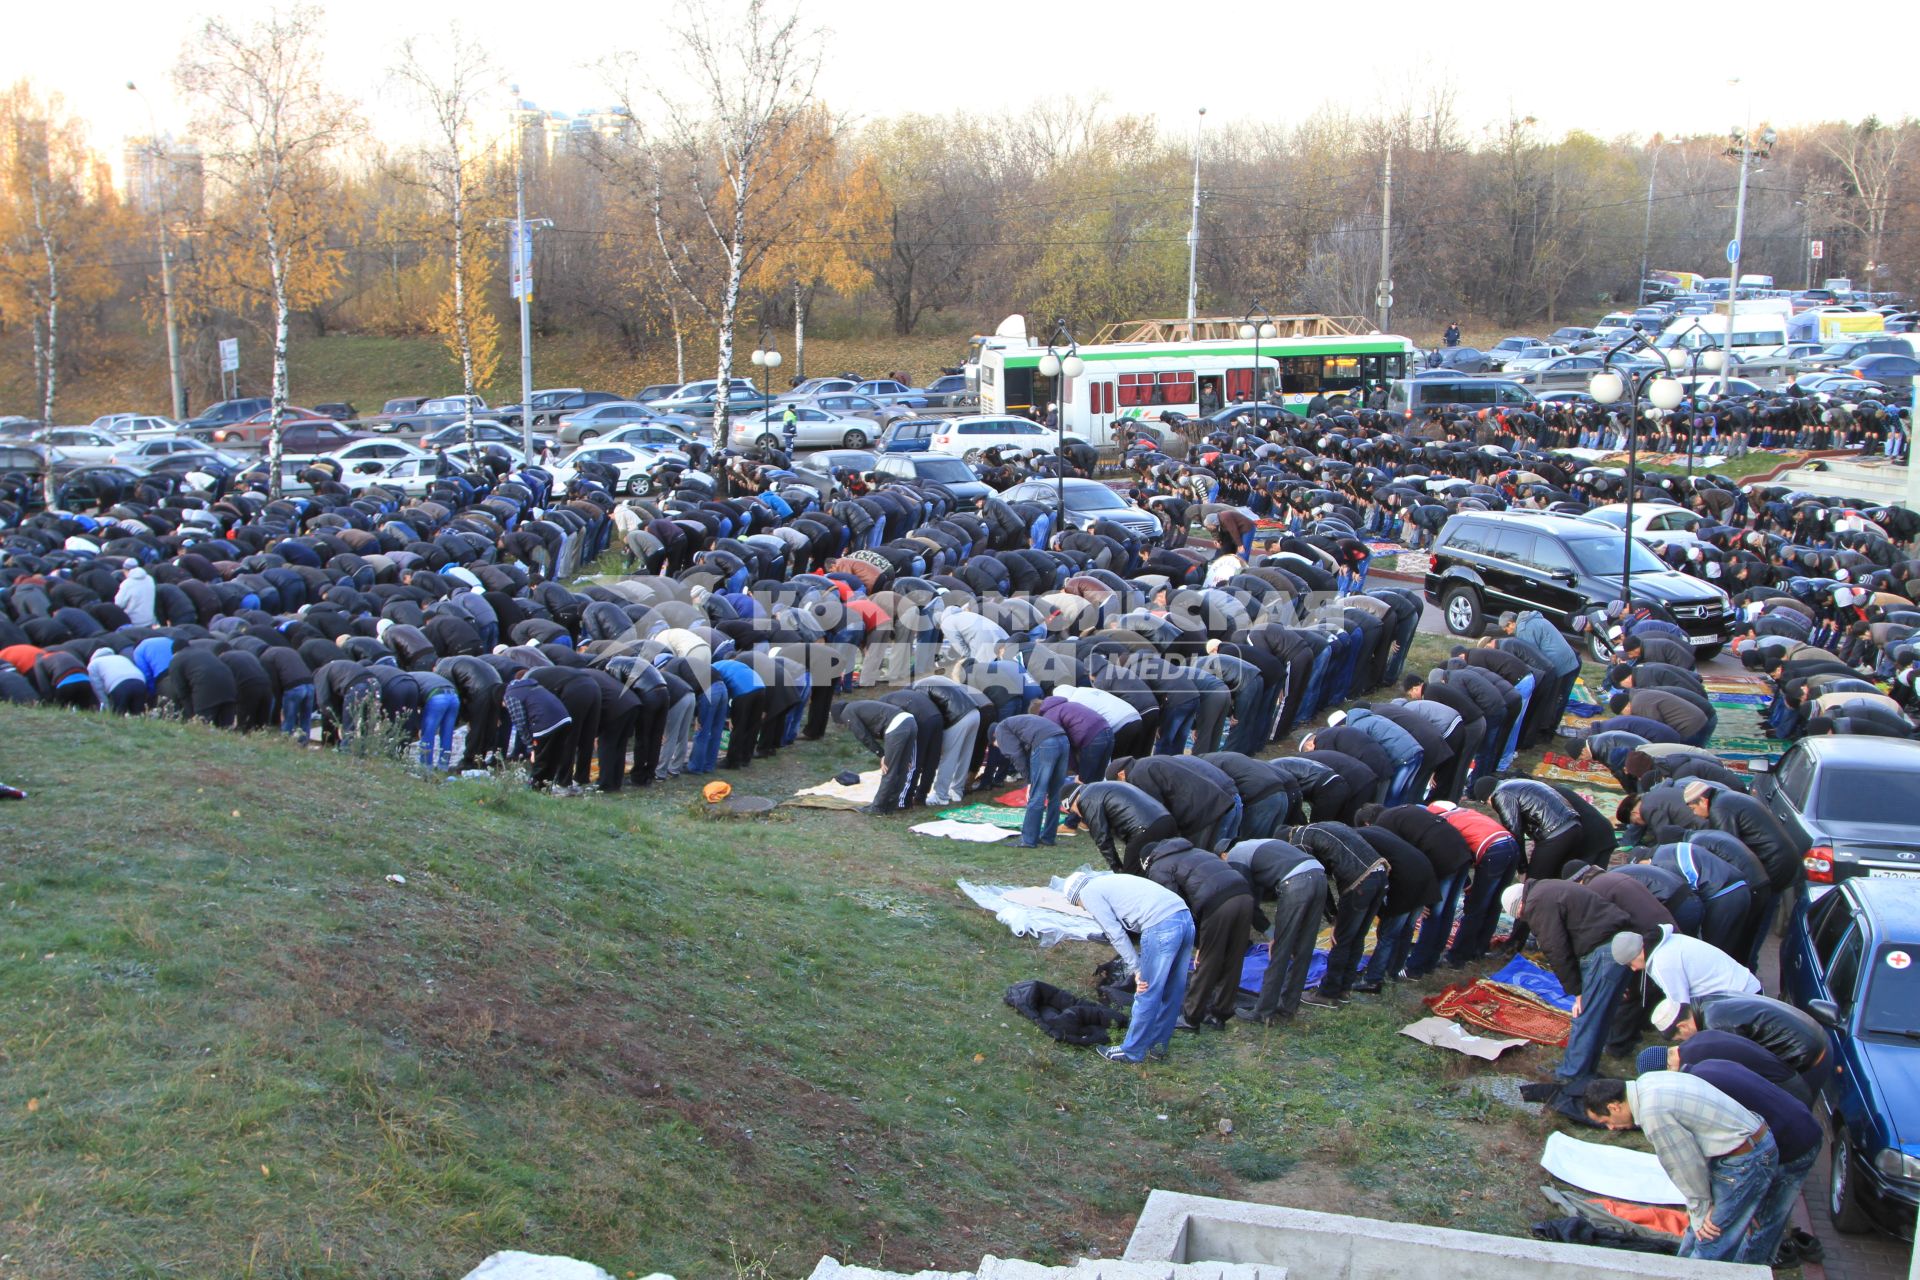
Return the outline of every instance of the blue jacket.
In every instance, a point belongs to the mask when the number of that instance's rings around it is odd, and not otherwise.
[[[725,683],[730,697],[737,698],[765,688],[764,681],[750,666],[736,660],[729,659],[714,662],[711,669],[714,675]]]
[[[1403,766],[1409,761],[1423,754],[1418,740],[1394,722],[1372,713],[1368,708],[1358,707],[1347,712],[1343,723],[1359,730],[1369,736],[1383,748],[1396,766]]]
[[[571,723],[571,717],[558,697],[530,678],[524,676],[507,685],[504,695],[505,710],[517,734],[528,742],[536,741]]]
[[[1515,632],[1516,637],[1529,643],[1551,662],[1557,674],[1564,676],[1577,672],[1581,664],[1580,657],[1566,641],[1557,628],[1536,610],[1525,610],[1518,615]]]

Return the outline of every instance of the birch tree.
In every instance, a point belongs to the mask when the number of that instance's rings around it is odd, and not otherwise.
[[[419,149],[414,177],[431,192],[437,203],[449,249],[450,294],[440,310],[438,327],[447,338],[461,369],[466,444],[475,445],[473,407],[476,381],[490,382],[499,362],[499,327],[470,283],[473,252],[470,246],[470,223],[477,198],[484,195],[487,156],[475,144],[472,119],[477,106],[499,90],[502,77],[487,51],[454,23],[444,42],[424,42],[411,38],[402,43],[400,63],[392,73],[407,85],[430,121],[430,140]],[[477,380],[477,353],[487,368]]]
[[[259,252],[269,277],[273,317],[271,405],[267,458],[270,498],[280,496],[283,424],[288,400],[287,357],[289,339],[291,227],[299,212],[303,191],[357,118],[350,104],[325,86],[320,75],[327,62],[322,39],[323,16],[318,8],[303,6],[270,12],[250,26],[240,27],[220,18],[209,18],[175,67],[179,89],[202,106],[196,127],[205,144],[211,179],[249,206],[258,224]]]
[[[635,174],[645,192],[665,273],[693,309],[717,330],[715,448],[726,448],[735,340],[744,280],[799,214],[790,198],[808,174],[783,141],[812,101],[821,58],[817,36],[802,27],[799,12],[777,10],[764,0],[747,0],[736,20],[719,19],[703,8],[687,8],[677,33],[678,56],[663,60],[686,68],[692,84],[685,95],[665,86],[656,88],[662,126],[658,138],[638,139]],[[655,52],[648,65],[662,62]]]
[[[1871,292],[1880,266],[1889,217],[1899,183],[1902,156],[1912,130],[1910,124],[1890,126],[1871,116],[1836,139],[1825,142],[1824,147],[1843,172],[1848,198],[1839,202],[1841,221],[1859,234],[1865,246],[1868,265],[1868,287]]]

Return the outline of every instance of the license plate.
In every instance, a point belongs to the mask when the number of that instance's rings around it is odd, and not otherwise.
[[[1724,638],[1720,633],[1692,636],[1692,642],[1697,645],[1724,643]]]
[[[1887,878],[1920,879],[1920,870],[1913,870],[1882,868],[1870,868],[1867,873],[1874,878]]]

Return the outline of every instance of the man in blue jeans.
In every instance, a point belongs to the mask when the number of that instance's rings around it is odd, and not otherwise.
[[[1084,908],[1102,928],[1110,944],[1136,977],[1136,994],[1124,1043],[1099,1049],[1102,1056],[1114,1061],[1140,1062],[1149,1056],[1164,1058],[1182,1009],[1194,947],[1195,927],[1191,913],[1177,894],[1141,876],[1081,871],[1068,878],[1063,890],[1069,901]],[[1137,952],[1129,937],[1130,932],[1141,938]]]
[[[1664,1171],[1683,1194],[1690,1222],[1678,1250],[1679,1257],[1713,1261],[1742,1260],[1759,1211],[1767,1199],[1779,1169],[1779,1149],[1765,1119],[1706,1081],[1684,1072],[1661,1071],[1647,1074],[1632,1082],[1596,1077],[1583,1092],[1587,1117],[1611,1130],[1641,1129],[1654,1149]]]
[[[1502,907],[1518,921],[1524,922],[1565,992],[1575,997],[1572,1023],[1561,1062],[1555,1067],[1555,1076],[1568,1091],[1582,1087],[1594,1074],[1609,1036],[1615,1006],[1629,970],[1613,956],[1613,937],[1634,927],[1626,913],[1594,891],[1568,880],[1533,880],[1508,887],[1502,895]]]
[[[1472,874],[1461,905],[1460,924],[1446,953],[1446,964],[1455,968],[1486,956],[1501,914],[1500,899],[1512,878],[1520,856],[1519,844],[1505,828],[1488,815],[1444,801],[1436,801],[1427,807],[1440,815],[1466,839],[1475,859]],[[1408,960],[1410,973],[1417,965],[1428,964],[1424,936]],[[1444,921],[1436,929],[1436,949],[1445,939],[1446,931]],[[1447,910],[1445,897],[1436,907],[1436,913]]]
[[[1021,828],[1020,848],[1055,845],[1060,816],[1060,801],[1066,785],[1071,745],[1067,732],[1050,720],[1034,714],[1013,715],[995,725],[993,733],[994,744],[1012,769],[1027,780],[1027,800]]]
[[[728,684],[708,671],[710,683],[704,691],[696,690],[695,710],[697,722],[692,749],[684,772],[690,774],[712,773],[718,762],[722,730],[727,720],[729,704]]]
[[[453,762],[453,740],[461,709],[459,694],[451,682],[431,673],[417,672],[414,677],[423,683],[431,679],[440,683],[427,689],[422,711],[422,729],[420,743],[420,762],[429,769],[451,769]]]
[[[1807,1105],[1745,1065],[1725,1059],[1708,1058],[1685,1066],[1681,1070],[1706,1081],[1765,1120],[1779,1150],[1778,1172],[1754,1219],[1747,1243],[1738,1261],[1764,1266],[1772,1266],[1802,1187],[1823,1146],[1824,1130]]]

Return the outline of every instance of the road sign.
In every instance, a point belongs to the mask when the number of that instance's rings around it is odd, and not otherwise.
[[[220,366],[221,372],[226,373],[238,372],[239,364],[239,353],[238,340],[233,338],[219,340]]]
[[[1820,240],[1812,240],[1810,243],[1810,259],[1817,261],[1822,260],[1824,256],[1824,242]]]
[[[1741,255],[1741,247],[1739,239],[1733,239],[1728,242],[1725,253],[1726,259],[1729,264],[1739,262]]]

